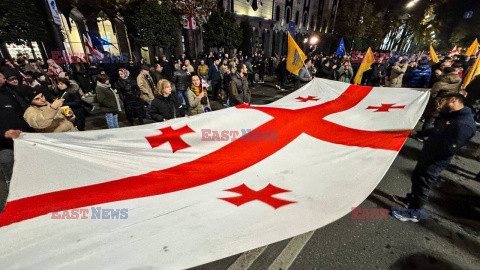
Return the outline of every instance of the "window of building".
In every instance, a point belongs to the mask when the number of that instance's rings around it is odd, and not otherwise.
[[[291,11],[290,7],[287,7],[286,10],[286,15],[285,17],[287,25],[290,21],[291,19]]]
[[[116,35],[113,30],[112,24],[110,20],[106,18],[101,17],[97,17],[97,21],[99,32],[100,37],[104,40],[109,42],[114,45],[104,45],[103,48],[106,51],[112,54],[119,55],[119,49],[118,41]]]
[[[84,55],[84,51],[83,42],[81,38],[75,21],[70,17],[68,18],[71,27],[68,26],[67,20],[65,16],[60,12],[61,23],[62,21],[61,30],[65,47],[67,53],[73,56],[74,54],[80,56]]]
[[[299,11],[296,11],[295,18],[295,25],[298,25],[299,21]]]
[[[305,12],[303,18],[303,27],[307,28],[308,30],[308,14],[309,13]]]
[[[277,5],[276,8],[275,19],[276,21],[280,21],[280,6]]]

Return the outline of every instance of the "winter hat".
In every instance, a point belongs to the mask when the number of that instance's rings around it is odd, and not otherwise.
[[[421,65],[427,65],[427,60],[423,59],[419,61],[418,64]]]
[[[24,93],[24,97],[28,104],[32,104],[31,103],[35,97],[39,94],[43,94],[42,93],[40,90],[40,89],[35,88],[31,88],[30,91],[25,91]]]
[[[151,69],[147,66],[149,65],[142,65],[141,68],[142,70],[146,70],[148,71]]]
[[[403,59],[399,62],[402,64],[408,63],[408,59]]]

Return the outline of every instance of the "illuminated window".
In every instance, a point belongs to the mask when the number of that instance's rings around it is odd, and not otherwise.
[[[120,53],[119,50],[118,41],[116,35],[113,30],[112,24],[110,20],[106,18],[100,17],[98,17],[97,20],[99,30],[99,34],[102,39],[109,42],[114,45],[104,45],[103,48],[106,51],[112,54],[118,55]]]
[[[84,53],[83,42],[78,31],[77,25],[73,19],[69,17],[69,20],[71,28],[68,26],[66,18],[62,13],[60,13],[61,23],[62,21],[61,29],[63,37],[64,44],[67,51],[70,55],[83,55]]]

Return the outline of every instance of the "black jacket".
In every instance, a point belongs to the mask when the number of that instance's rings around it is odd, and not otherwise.
[[[452,157],[456,154],[458,150],[462,147],[475,135],[476,127],[471,110],[467,107],[466,107],[458,111],[447,113],[441,113],[439,118],[437,119],[433,128],[422,131],[417,134],[423,137],[428,137],[424,144],[419,160],[419,162],[426,164],[433,164],[444,167],[448,166]]]
[[[7,149],[13,149],[13,140],[4,137],[5,132],[11,129],[26,131],[29,131],[30,129],[28,125],[24,120],[23,115],[27,107],[26,103],[18,94],[13,87],[4,84],[0,89],[0,150]]]
[[[181,102],[180,102],[175,94],[171,94],[167,97],[161,96],[156,96],[152,102],[151,107],[149,112],[152,119],[158,122],[175,118],[184,117],[187,113]]]
[[[326,79],[333,79],[334,70],[329,66],[322,65],[318,73],[318,77]]]
[[[140,91],[136,81],[129,77],[127,79],[123,79],[121,78],[117,81],[116,85],[116,89],[118,90],[120,94],[122,99],[124,99],[132,97],[139,97],[140,95]]]
[[[175,85],[176,92],[177,91],[186,91],[190,85],[189,80],[189,76],[188,76],[186,71],[184,70],[176,70],[174,73],[172,80],[172,81]]]

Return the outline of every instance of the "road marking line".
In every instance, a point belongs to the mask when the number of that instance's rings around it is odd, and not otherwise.
[[[281,253],[270,266],[267,270],[277,270],[281,269],[283,270],[287,270],[295,260],[298,255],[314,233],[313,231],[297,236],[291,239],[291,240],[284,249]]]
[[[264,251],[267,247],[268,246],[265,246],[245,252],[227,269],[230,270],[245,270],[249,268],[254,262]]]

